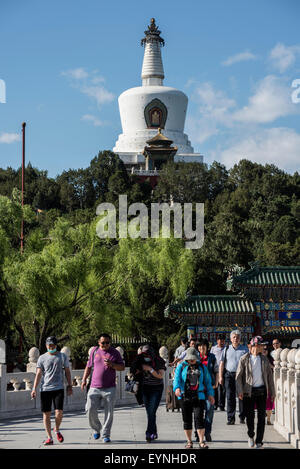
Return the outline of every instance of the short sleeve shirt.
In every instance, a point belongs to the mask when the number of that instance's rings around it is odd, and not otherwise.
[[[245,346],[240,344],[237,348],[235,348],[231,345],[230,344],[227,350],[226,346],[222,352],[221,361],[225,362],[225,352],[226,354],[226,358],[225,369],[230,372],[236,372],[239,362],[240,358],[245,354],[248,353],[248,348]]]
[[[46,353],[40,356],[37,363],[37,368],[41,368],[42,372],[41,386],[40,388],[41,392],[50,391],[54,391],[64,389],[64,369],[69,367],[69,361],[67,356],[63,352],[58,352],[52,355],[47,351]]]
[[[110,388],[116,386],[116,370],[115,370],[104,363],[104,359],[108,359],[114,363],[125,365],[120,354],[115,348],[111,347],[106,351],[100,349],[97,347],[92,349],[87,365],[91,369],[93,365],[93,371],[91,385],[92,388]],[[93,354],[94,356],[94,364],[93,361]]]
[[[182,345],[178,347],[177,348],[175,351],[174,357],[175,359],[179,357],[180,357],[181,354],[185,351],[185,347]]]
[[[215,355],[217,364],[219,365],[221,359],[222,353],[225,347],[220,347],[217,345],[216,345],[211,348],[210,352]]]

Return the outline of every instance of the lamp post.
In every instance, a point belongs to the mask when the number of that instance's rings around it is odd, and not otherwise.
[[[21,254],[23,253],[24,245],[24,227],[23,212],[24,200],[25,180],[25,130],[26,124],[24,121],[22,124],[22,209],[21,230]]]

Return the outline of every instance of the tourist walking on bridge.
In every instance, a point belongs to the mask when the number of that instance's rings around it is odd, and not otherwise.
[[[241,332],[238,330],[233,330],[230,335],[231,344],[225,347],[220,360],[219,375],[219,381],[221,385],[225,384],[227,404],[227,424],[231,425],[235,424],[236,400],[237,395],[236,392],[236,372],[240,358],[248,352],[248,347],[240,344],[241,336]],[[244,423],[245,417],[243,411],[243,401],[239,399],[239,413],[240,423]]]
[[[68,382],[67,391],[67,395],[72,395],[72,383],[68,357],[64,353],[57,351],[57,341],[56,337],[52,336],[46,339],[46,344],[47,352],[39,357],[37,364],[37,371],[31,394],[32,399],[36,399],[36,390],[39,383],[41,381],[40,391],[41,407],[44,425],[48,438],[44,441],[44,445],[53,445],[53,440],[51,430],[51,416],[52,404],[54,405],[55,413],[55,426],[54,430],[58,441],[62,443],[64,439],[60,431],[60,427],[63,416],[64,392],[64,373]]]
[[[272,402],[275,398],[275,391],[272,370],[270,363],[267,357],[262,354],[262,348],[264,344],[262,337],[256,336],[251,339],[251,344],[250,352],[243,356],[240,360],[236,374],[236,385],[239,398],[244,404],[244,409],[248,431],[248,444],[252,449],[256,443],[256,448],[261,448],[263,444],[263,440],[265,425],[266,402],[268,394]],[[254,429],[255,405],[257,409],[257,425],[256,438],[254,443],[255,430]]]
[[[222,354],[223,351],[225,347],[225,335],[220,333],[217,337],[217,344],[211,348],[210,352],[215,355],[218,368],[218,372],[216,376],[215,400],[215,409],[216,411],[219,407],[221,411],[225,411],[225,388],[223,384],[220,384],[219,379],[219,367]]]
[[[95,440],[99,439],[102,429],[102,438],[104,443],[109,443],[113,419],[113,414],[116,397],[116,371],[124,371],[125,365],[118,350],[111,346],[111,337],[104,333],[99,336],[98,345],[91,350],[88,362],[85,369],[82,381],[81,389],[83,390],[87,385],[87,378],[92,374],[90,384],[90,388],[87,395],[87,413],[90,426],[94,431],[93,436]],[[104,408],[104,417],[103,428],[99,419],[98,412],[102,401]]]
[[[218,368],[215,355],[209,351],[209,343],[207,339],[200,339],[197,345],[197,348],[199,353],[200,361],[202,365],[206,366],[210,375],[212,387],[216,393],[216,375],[218,371]],[[206,397],[205,408],[205,419],[204,417],[205,425],[205,439],[208,443],[212,441],[211,435],[213,419],[214,415],[214,405],[211,404],[210,400]],[[199,441],[197,437],[195,438]]]
[[[165,369],[166,371],[165,361],[155,353],[154,349],[148,344],[143,346],[142,353],[137,356],[130,369],[130,371],[135,377],[139,381],[139,385],[141,388],[142,399],[146,409],[147,418],[146,441],[149,443],[158,438],[158,432],[156,422],[156,413],[161,400],[164,387],[163,380]]]
[[[204,417],[206,396],[212,406],[214,405],[214,391],[211,383],[211,379],[207,367],[200,362],[198,354],[195,348],[190,347],[187,351],[184,361],[179,364],[176,369],[173,385],[174,391],[181,403],[184,430],[187,440],[185,448],[189,449],[193,448],[192,438],[193,424],[193,411],[195,415],[195,424],[199,439],[199,447],[205,449],[209,447],[204,441],[205,426]]]

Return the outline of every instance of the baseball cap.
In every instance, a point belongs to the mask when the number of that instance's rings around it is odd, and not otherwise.
[[[47,338],[46,341],[46,345],[57,345],[57,340],[55,336],[51,336]]]
[[[269,343],[265,341],[264,341],[262,337],[260,336],[256,336],[251,339],[250,344],[251,346],[258,345],[264,345]]]

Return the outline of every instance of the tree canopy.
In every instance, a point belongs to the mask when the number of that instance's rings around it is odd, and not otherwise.
[[[258,261],[263,265],[298,265],[300,260],[300,177],[298,173],[291,175],[271,165],[261,165],[244,159],[229,170],[216,161],[211,166],[195,163],[168,163],[161,171],[158,184],[153,192],[149,182],[140,182],[129,174],[118,156],[108,151],[103,151],[93,158],[88,168],[67,170],[55,178],[49,178],[46,171],[40,171],[29,164],[26,168],[25,205],[22,209],[20,194],[20,170],[0,169],[0,335],[14,341],[21,337],[26,350],[34,345],[43,350],[45,339],[50,334],[57,334],[61,341],[70,345],[75,356],[83,358],[99,331],[105,330],[122,336],[143,337],[156,344],[172,343],[182,329],[172,320],[164,317],[164,309],[171,302],[183,300],[187,294],[226,294],[226,276],[236,268],[247,269],[252,262]],[[108,202],[118,207],[118,197],[127,194],[128,204],[141,201],[150,209],[153,202],[205,203],[205,235],[203,248],[194,250],[186,249],[183,239],[143,238],[99,239],[96,229],[99,218],[95,211],[99,203]],[[22,216],[25,224],[25,250],[20,253],[20,229]]]

